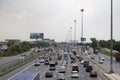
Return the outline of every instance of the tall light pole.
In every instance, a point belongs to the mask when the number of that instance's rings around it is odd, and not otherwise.
[[[70,32],[71,30],[70,37],[70,43],[72,40],[72,27],[70,27]]]
[[[84,9],[81,9],[82,16],[81,19],[81,45],[82,43],[81,51],[83,51],[83,15]]]
[[[110,69],[110,73],[113,73],[113,51],[112,53],[113,49],[113,0],[111,0],[111,46],[110,53],[111,51],[111,56]]]
[[[81,40],[83,44],[82,37],[83,39],[83,15],[84,9],[81,9],[82,14],[81,21]]]
[[[75,45],[76,35],[76,20],[74,20],[75,24],[74,35],[74,47],[75,49]]]

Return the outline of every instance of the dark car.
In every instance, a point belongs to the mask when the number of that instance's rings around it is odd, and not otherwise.
[[[91,71],[90,73],[90,77],[97,77],[97,72],[95,71]]]
[[[71,60],[71,63],[74,63],[78,60]]]
[[[48,71],[45,73],[45,77],[53,77],[53,72],[52,71]]]
[[[89,65],[89,61],[84,61],[83,66],[83,67],[87,67]]]
[[[87,66],[86,68],[86,72],[91,72],[93,69],[93,67],[91,66]]]
[[[47,60],[45,60],[44,65],[49,65],[49,61]]]

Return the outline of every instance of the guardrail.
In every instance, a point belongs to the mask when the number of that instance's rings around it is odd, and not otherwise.
[[[89,60],[93,65],[94,63],[94,67],[98,70],[99,74],[98,80],[111,80],[102,73],[109,73],[109,70],[105,67],[100,64],[99,64],[93,60],[87,57],[87,56],[82,55],[80,56],[84,58],[84,60]]]
[[[39,56],[37,55],[41,55],[43,53],[44,54],[46,52],[40,52],[38,53],[34,53],[34,55],[28,56],[24,59],[22,60],[18,58],[18,59],[5,63],[1,65],[0,66],[0,76],[2,76],[7,73],[13,70],[14,68],[15,70],[15,67],[23,65],[28,62],[32,60],[37,59],[35,58]]]

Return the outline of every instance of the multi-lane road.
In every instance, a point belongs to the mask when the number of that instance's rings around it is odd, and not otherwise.
[[[103,64],[100,65],[105,66],[109,71],[110,69],[110,63],[111,59],[110,56],[107,56],[103,54],[99,53],[100,54],[96,54],[95,57],[94,61],[98,62],[99,61],[99,57],[101,57],[105,58],[105,60]],[[113,66],[113,71],[118,74],[120,74],[120,62],[116,62],[114,58],[113,59],[113,63],[112,68]],[[92,54],[93,55],[94,55],[93,52],[92,48],[91,47],[89,51],[91,54],[87,56],[90,58]]]
[[[44,65],[42,62],[40,66],[34,66],[34,61],[16,70],[0,78],[0,80],[10,80],[15,77],[21,73],[25,72],[26,71],[40,71],[40,80],[56,80],[57,79],[57,75],[59,71],[58,72],[59,68],[59,66],[62,62],[63,64],[63,59],[58,61],[58,66],[57,64],[56,69],[57,70],[53,71],[54,76],[51,78],[46,78],[45,76],[45,72],[49,70],[49,66],[48,65]],[[85,71],[85,67],[84,69],[83,65],[80,64],[78,60],[76,63],[78,64],[80,72],[79,70],[79,78],[71,78],[70,74],[71,76],[71,59],[69,58],[66,71],[65,75],[65,79],[68,80],[98,80],[98,78],[93,78],[89,77],[89,73]],[[62,51],[61,51],[62,53],[64,52]]]

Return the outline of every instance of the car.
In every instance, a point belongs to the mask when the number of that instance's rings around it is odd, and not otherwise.
[[[79,61],[82,61],[84,59],[81,57],[80,56]]]
[[[74,78],[78,78],[79,76],[79,72],[77,71],[72,71],[71,73],[71,77]]]
[[[52,71],[48,71],[45,73],[45,77],[53,77],[53,72]]]
[[[44,63],[44,65],[49,65],[49,60],[45,60]]]
[[[91,72],[93,69],[93,67],[91,66],[87,66],[86,68],[86,72]]]
[[[41,62],[39,63],[44,63],[45,60],[43,59],[38,60]]]
[[[84,61],[83,66],[83,67],[87,67],[89,65],[89,61]]]
[[[91,56],[91,59],[95,59],[95,56]]]
[[[57,80],[65,80],[65,74],[63,73],[58,73],[57,78]]]
[[[34,67],[35,66],[40,66],[40,62],[39,61],[35,61]]]
[[[82,60],[81,59],[80,64],[83,64],[84,62],[84,60]]]
[[[99,61],[98,59],[98,63],[103,64],[104,62],[104,61],[100,59]]]
[[[71,63],[74,63],[78,60],[74,59],[76,60],[71,60]]]
[[[103,57],[99,57],[99,59],[105,61],[105,58]]]
[[[93,71],[90,72],[90,77],[97,77],[97,72],[93,70]]]

